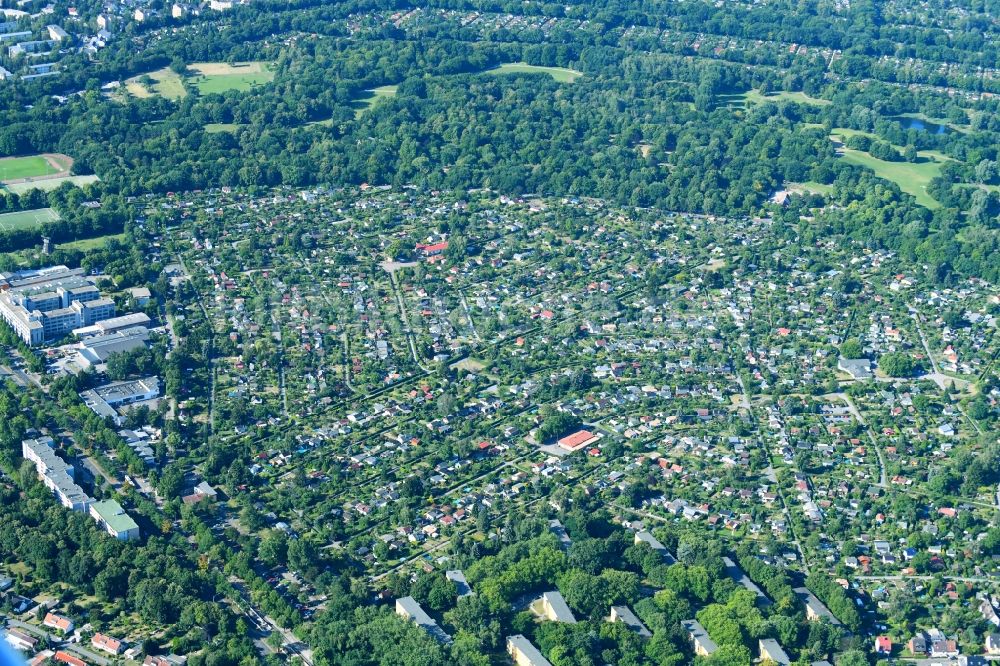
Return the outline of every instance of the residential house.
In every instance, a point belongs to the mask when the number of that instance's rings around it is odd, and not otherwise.
[[[91,640],[91,645],[96,649],[101,650],[110,654],[115,655],[121,654],[124,649],[123,642],[110,636],[100,633],[95,633]]]
[[[650,638],[652,634],[641,621],[627,606],[622,605],[620,606],[612,606],[608,620],[610,622],[621,622],[627,626],[642,638]]]
[[[695,655],[707,657],[714,653],[717,649],[717,646],[700,623],[697,620],[692,619],[682,621],[681,624],[687,632],[694,646]]]
[[[404,618],[413,622],[426,631],[433,637],[441,643],[451,643],[451,637],[427,614],[413,597],[407,596],[396,600],[395,610],[397,614]]]
[[[780,666],[791,666],[791,661],[789,657],[780,645],[775,639],[768,638],[759,640],[758,644],[761,660],[769,660]]]
[[[546,617],[551,621],[569,623],[576,623],[576,619],[559,591],[550,591],[544,593],[542,597],[542,607]]]
[[[55,614],[50,612],[46,614],[43,621],[43,625],[56,630],[65,635],[70,633],[74,630],[74,625],[73,621],[66,617]]]
[[[527,638],[519,634],[518,635],[508,636],[506,641],[507,651],[517,666],[553,666]]]

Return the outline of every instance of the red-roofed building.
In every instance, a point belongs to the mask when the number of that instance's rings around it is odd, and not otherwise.
[[[121,641],[112,637],[97,632],[92,638],[91,643],[93,647],[115,655],[120,654],[123,649],[123,645]]]
[[[449,245],[450,244],[446,241],[430,244],[417,244],[415,248],[426,256],[432,256],[440,254],[446,251]]]
[[[54,660],[60,662],[67,664],[70,666],[87,666],[88,663],[64,651],[57,651],[53,657]]]
[[[68,618],[52,613],[47,613],[43,621],[43,625],[57,630],[65,634],[73,631],[74,627],[73,621]]]
[[[596,435],[586,430],[580,430],[559,440],[557,445],[561,448],[568,451],[575,451],[586,446],[594,443],[600,439],[601,435]]]
[[[39,666],[55,656],[53,650],[43,650],[37,654],[28,662],[30,666]]]
[[[885,635],[876,637],[875,646],[875,651],[880,654],[891,655],[893,646],[892,639]]]

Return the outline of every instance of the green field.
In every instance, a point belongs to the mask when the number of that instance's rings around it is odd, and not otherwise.
[[[125,88],[134,96],[141,99],[158,95],[170,99],[180,99],[186,96],[187,92],[179,75],[168,67],[148,73],[148,76],[154,81],[151,92],[141,81],[143,75],[133,77],[125,81]]]
[[[270,82],[274,79],[274,73],[267,62],[252,62],[232,64],[220,62],[192,63],[188,68],[190,73],[186,78],[201,94],[219,93],[232,90],[245,91],[255,86]],[[169,99],[181,99],[189,93],[184,85],[184,79],[169,67],[147,73],[153,81],[152,90],[148,89],[141,81],[143,75],[132,77],[125,81],[125,88],[136,98],[147,98],[157,94]]]
[[[195,63],[188,68],[197,73],[190,80],[202,94],[220,93],[233,90],[240,91],[246,91],[256,86],[268,83],[274,79],[274,73],[266,63],[260,62],[250,62],[231,65],[224,63]]]
[[[204,128],[207,133],[223,133],[236,131],[242,125],[234,123],[209,123],[204,126]]]
[[[824,106],[832,103],[828,100],[812,97],[800,91],[794,92],[790,92],[784,91],[774,92],[764,95],[755,90],[751,90],[741,95],[747,103],[758,104],[770,101],[776,102],[781,101],[788,101],[807,105]]]
[[[38,189],[44,191],[50,191],[56,189],[66,181],[79,187],[99,181],[101,179],[96,175],[83,175],[81,176],[70,176],[58,178],[53,178],[37,181],[5,185],[3,189],[18,194],[22,194],[33,189]]]
[[[941,205],[927,193],[927,186],[932,178],[940,175],[942,162],[953,159],[937,151],[929,150],[918,151],[919,162],[888,162],[873,157],[866,152],[851,149],[842,145],[837,147],[843,160],[872,169],[877,176],[896,183],[902,191],[913,195],[919,204],[932,209]],[[831,131],[830,139],[841,145],[851,136],[865,136],[875,140],[885,141],[873,133],[845,128],[835,128]],[[901,146],[893,146],[898,150],[902,150]]]
[[[43,156],[30,156],[0,159],[0,181],[38,177],[58,173],[59,169],[52,166]]]
[[[814,106],[824,106],[832,103],[827,100],[812,97],[802,92],[792,92],[784,91],[774,92],[764,95],[758,91],[752,89],[746,92],[721,94],[717,95],[717,106],[722,108],[741,109],[746,108],[750,105],[757,105],[766,102],[776,102],[785,101]]]
[[[844,143],[850,136],[864,136],[870,139],[880,141],[886,141],[874,133],[846,128],[833,128],[830,135],[831,139],[837,142]],[[919,157],[932,162],[958,161],[954,158],[936,150],[919,150],[917,153]],[[897,150],[902,152],[904,148],[895,144],[891,144]]]
[[[357,118],[381,99],[391,97],[396,95],[398,86],[394,85],[386,85],[366,91],[367,95],[353,101],[352,105],[355,109],[355,120]]]
[[[554,80],[564,83],[572,83],[584,74],[579,71],[565,68],[538,66],[532,65],[522,62],[517,63],[506,63],[486,71],[487,74],[537,73],[545,73],[550,75]]]
[[[0,232],[8,232],[18,230],[34,229],[48,222],[56,221],[60,219],[59,215],[53,208],[42,208],[40,209],[30,210],[4,214],[0,214]]]
[[[785,187],[789,192],[804,193],[812,193],[824,195],[832,194],[835,185],[820,183],[813,181],[807,181],[798,183],[786,183]]]
[[[102,236],[88,239],[82,239],[65,243],[59,243],[58,248],[82,251],[86,251],[100,247],[110,240],[116,240],[124,242],[126,238],[125,233]]]
[[[902,191],[913,195],[916,199],[917,203],[931,209],[939,207],[941,205],[927,193],[927,186],[932,178],[940,175],[940,163],[929,161],[916,163],[902,162],[887,162],[873,157],[865,152],[844,148],[842,152],[842,158],[847,162],[872,169],[877,176],[896,183]]]

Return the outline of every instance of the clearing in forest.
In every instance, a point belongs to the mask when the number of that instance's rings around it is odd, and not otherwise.
[[[170,99],[180,99],[186,96],[187,92],[183,85],[181,78],[177,73],[168,67],[166,67],[155,71],[129,78],[125,82],[125,89],[135,97],[142,99],[158,95]],[[149,76],[149,81],[144,80],[145,76]]]
[[[191,82],[201,94],[219,93],[231,90],[245,91],[274,79],[274,73],[267,62],[251,62],[230,64],[222,62],[202,62],[188,65],[189,75],[183,77],[168,67],[132,77],[125,81],[125,87],[134,97],[142,99],[158,95],[170,99],[182,99],[189,93],[184,84],[185,80]]]
[[[394,85],[385,85],[370,90],[366,90],[364,96],[353,100],[352,107],[355,108],[355,120],[359,117],[381,99],[388,98],[396,95],[398,86]]]
[[[68,175],[74,160],[68,156],[60,154],[44,154],[28,156],[4,158],[0,159],[0,180],[3,184],[22,182],[33,178],[48,177],[54,177],[60,175]]]
[[[211,134],[218,133],[235,132],[242,125],[234,123],[209,123],[204,126],[205,131]]]
[[[274,73],[267,62],[251,62],[230,64],[221,62],[193,63],[188,67],[194,74],[190,79],[202,94],[219,93],[232,90],[243,91],[249,90],[255,86],[268,83],[274,79]]]
[[[550,75],[554,80],[564,83],[572,83],[582,76],[582,72],[567,68],[540,66],[532,65],[522,62],[515,63],[506,63],[485,71],[489,74],[535,73],[545,73]]]

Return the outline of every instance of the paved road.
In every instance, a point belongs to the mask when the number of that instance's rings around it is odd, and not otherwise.
[[[209,337],[205,351],[205,355],[209,362],[210,378],[209,407],[209,420],[210,434],[214,434],[216,399],[215,401],[216,379],[216,369],[214,349],[214,328],[212,333]],[[212,320],[204,304],[205,300],[199,292],[198,294],[198,304],[206,323],[210,329]],[[177,262],[181,269],[184,276],[194,286],[195,284],[181,254],[176,255]]]
[[[782,507],[781,512],[785,515],[790,536],[799,553],[799,557],[806,575],[810,574],[809,564],[806,556],[806,552],[801,543],[797,534],[792,526],[791,514],[782,487],[778,484],[776,474],[771,461],[771,456],[764,441],[759,441],[759,446],[768,464],[765,474],[772,483],[777,491]],[[756,417],[753,411],[752,404],[743,379],[741,375],[737,372],[737,379],[741,389],[743,403],[747,406],[751,419],[756,422]],[[791,467],[792,471],[797,471],[795,467]]]
[[[850,412],[859,423],[866,429],[866,433],[877,455],[880,469],[880,480],[878,485],[883,488],[887,488],[887,477],[885,460],[881,449],[876,438],[853,401],[847,393],[839,393],[829,394],[830,397],[835,397],[841,399],[847,406]]]
[[[949,377],[941,373],[936,361],[930,349],[920,325],[919,315],[915,314],[913,316],[917,332],[926,354],[932,364],[933,374],[924,376],[935,382],[945,392],[946,396],[950,395],[946,389],[946,382],[950,381],[956,389],[964,390],[969,387],[969,382],[965,380],[961,380]],[[969,417],[961,405],[956,402],[955,407],[974,428],[980,436],[983,434],[981,427],[975,420]]]
[[[30,385],[33,385],[40,389],[44,390],[44,388],[37,378],[35,378],[21,370],[4,365],[6,366],[0,366],[5,373],[11,375],[15,382],[19,385],[26,388]]]
[[[119,481],[109,474],[97,460],[90,456],[82,456],[80,459],[83,465],[91,473],[95,480],[102,477],[114,490],[118,491],[120,486]]]
[[[397,284],[394,271],[389,271],[391,287],[396,300],[399,311],[400,318],[402,321],[408,344],[410,348],[413,360],[419,367],[423,367],[418,356],[414,340],[414,335],[408,320],[408,314],[399,288]]]
[[[464,292],[459,290],[460,301],[473,334],[477,341],[481,341],[481,337],[476,328]]]
[[[253,605],[244,581],[234,577],[230,577],[230,582],[239,594],[246,607],[248,617],[263,631],[278,631],[284,639],[283,647],[290,652],[300,657],[307,666],[313,666],[311,650],[306,646],[289,630],[283,628],[274,620],[265,614]]]
[[[875,576],[869,575],[859,575],[853,577],[859,580],[875,580],[898,581],[913,580],[928,581],[937,578],[952,581],[984,584],[1000,584],[1000,578],[994,577],[967,577],[942,575],[944,576],[914,575],[910,576],[894,575]]]
[[[36,626],[12,618],[8,620],[8,624],[40,638],[48,639],[52,645],[56,646],[61,649],[71,652],[92,663],[98,664],[100,666],[111,666],[113,662],[109,659],[101,656],[77,643],[67,643],[61,638],[47,632]]]

